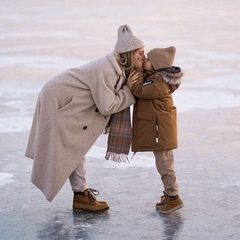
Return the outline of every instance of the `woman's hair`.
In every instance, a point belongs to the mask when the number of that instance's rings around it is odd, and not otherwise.
[[[134,69],[134,65],[132,59],[133,55],[136,50],[133,50],[133,51],[122,53],[119,54],[119,61],[118,59],[120,67],[125,71],[126,78],[128,77],[133,70]]]

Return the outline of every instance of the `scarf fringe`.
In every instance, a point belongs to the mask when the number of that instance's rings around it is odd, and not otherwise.
[[[105,159],[108,160],[112,160],[112,161],[120,163],[121,162],[130,162],[128,158],[128,155],[126,154],[119,154],[111,152],[108,151],[106,154]]]

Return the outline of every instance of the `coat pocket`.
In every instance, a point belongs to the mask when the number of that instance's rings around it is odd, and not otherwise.
[[[62,111],[67,108],[69,107],[69,106],[73,101],[73,97],[69,98],[63,105],[59,105],[58,110],[58,111]]]
[[[145,112],[138,112],[137,115],[137,131],[136,135],[137,137],[136,142],[137,140],[137,145],[139,148],[143,148],[145,149],[151,147],[155,144],[156,136],[156,118],[154,114]]]
[[[177,144],[177,116],[176,109],[175,107],[170,111],[162,113],[157,116],[158,128],[158,136],[159,142],[158,144],[163,148],[167,148],[165,149],[172,148],[176,148]]]

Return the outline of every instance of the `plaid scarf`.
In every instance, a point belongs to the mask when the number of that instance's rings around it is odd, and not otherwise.
[[[129,161],[128,158],[130,147],[132,140],[132,131],[130,119],[130,107],[129,107],[120,112],[116,113],[112,115],[109,123],[107,132],[109,133],[108,140],[108,144],[105,159],[110,160],[108,159],[118,162],[124,162]]]

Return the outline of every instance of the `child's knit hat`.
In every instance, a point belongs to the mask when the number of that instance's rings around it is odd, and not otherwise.
[[[123,53],[131,51],[144,47],[144,43],[133,34],[129,26],[127,25],[121,25],[118,30],[118,38],[115,46],[115,50],[119,53]]]
[[[171,68],[174,60],[176,49],[174,46],[170,46],[172,47],[164,48],[157,48],[153,49],[147,53],[147,56],[154,68],[154,70],[158,70],[164,68]]]

